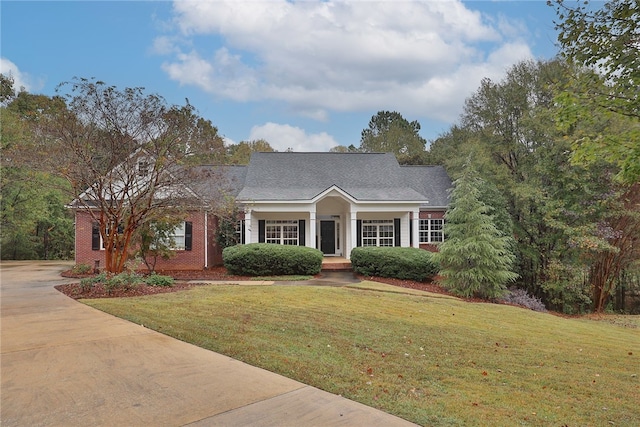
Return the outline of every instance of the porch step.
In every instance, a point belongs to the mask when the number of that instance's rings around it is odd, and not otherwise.
[[[350,271],[352,270],[352,266],[350,262],[341,262],[325,263],[323,262],[321,269],[321,271]]]

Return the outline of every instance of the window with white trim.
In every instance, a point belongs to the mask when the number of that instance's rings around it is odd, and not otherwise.
[[[362,220],[362,246],[385,246],[394,247],[394,224],[393,220]]]
[[[265,223],[265,242],[283,245],[298,245],[298,220],[267,220]]]
[[[238,220],[236,223],[236,228],[235,228],[237,243],[240,244],[243,242],[244,228],[244,220]]]
[[[186,231],[185,222],[181,222],[173,231],[173,233],[169,236],[170,242],[173,242],[172,249],[177,250],[185,250],[186,246],[186,242],[185,239],[186,235]]]
[[[442,242],[444,238],[443,233],[444,219],[420,219],[419,224],[419,243],[437,243]]]

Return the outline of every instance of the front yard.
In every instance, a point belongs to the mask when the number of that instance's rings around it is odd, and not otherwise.
[[[466,302],[452,297],[365,281],[359,284],[342,287],[209,285],[178,292],[142,297],[84,300],[86,304],[166,334],[383,410],[422,425],[437,426],[502,425],[632,426],[640,419],[640,327],[636,318],[620,316],[599,321],[588,318],[564,318],[505,305]]]

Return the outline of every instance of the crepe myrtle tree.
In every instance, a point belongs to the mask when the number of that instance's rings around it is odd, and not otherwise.
[[[190,185],[206,180],[215,182],[210,169],[196,167],[224,156],[222,140],[212,123],[201,118],[187,100],[185,106],[169,106],[161,96],[145,93],[143,88],[118,89],[103,82],[81,78],[59,85],[58,91],[66,102],[67,108],[46,123],[43,133],[48,140],[50,167],[68,180],[75,195],[72,207],[88,212],[99,228],[105,252],[105,270],[116,273],[122,271],[130,254],[134,235],[143,226],[173,213],[179,216],[181,208],[206,208],[209,202],[201,199],[190,190]]]

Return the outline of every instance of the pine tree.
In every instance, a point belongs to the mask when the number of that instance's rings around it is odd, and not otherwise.
[[[445,240],[440,246],[436,258],[441,267],[440,275],[442,285],[458,295],[465,297],[478,297],[488,299],[498,298],[507,292],[507,283],[515,280],[519,276],[512,271],[516,256],[512,253],[509,237],[498,229],[490,212],[490,207],[481,201],[481,189],[484,183],[472,166],[467,166],[461,177],[455,181],[450,208],[445,217]]]

